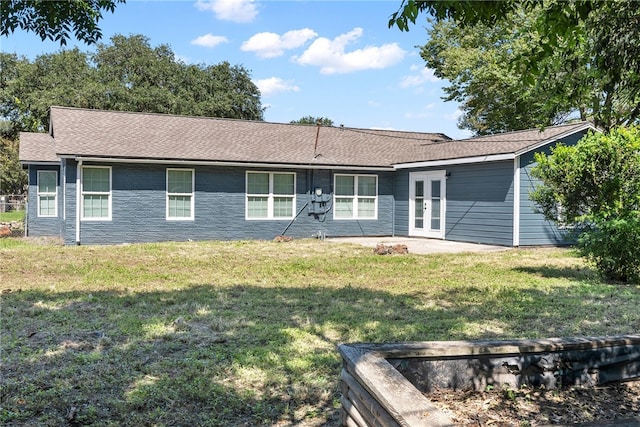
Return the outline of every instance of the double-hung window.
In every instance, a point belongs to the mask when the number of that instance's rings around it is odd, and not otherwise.
[[[57,217],[57,171],[38,171],[37,184],[38,212],[38,217]]]
[[[82,219],[87,220],[111,220],[111,167],[97,166],[83,166],[81,172],[82,183],[81,181],[82,205]]]
[[[334,194],[335,198],[334,209],[334,217],[337,219],[377,219],[377,175],[356,175],[336,174],[334,177]]]
[[[295,173],[283,172],[247,172],[246,179],[246,219],[289,219],[294,217],[295,195]]]
[[[168,220],[194,220],[194,169],[167,169],[167,207],[166,215]]]

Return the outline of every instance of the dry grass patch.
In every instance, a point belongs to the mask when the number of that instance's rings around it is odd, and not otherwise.
[[[478,338],[532,338],[575,335],[604,335],[636,332],[640,323],[640,288],[603,283],[568,249],[517,250],[484,254],[375,256],[369,248],[311,240],[282,243],[251,241],[69,247],[37,244],[21,240],[0,240],[1,338],[0,423],[11,426],[34,425],[159,425],[227,426],[232,425],[338,425],[340,359],[334,347],[341,342],[467,339]]]

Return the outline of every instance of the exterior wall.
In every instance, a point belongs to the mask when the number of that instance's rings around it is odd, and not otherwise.
[[[203,240],[271,239],[281,234],[297,238],[310,237],[319,232],[327,236],[366,236],[391,234],[391,221],[393,213],[392,173],[376,173],[378,177],[378,220],[334,220],[331,201],[327,205],[328,212],[323,215],[310,215],[308,207],[310,199],[308,191],[320,186],[325,194],[333,194],[333,171],[309,171],[302,169],[296,169],[296,185],[295,218],[283,220],[245,220],[245,182],[247,169],[233,167],[129,164],[112,164],[112,217],[110,221],[81,221],[80,244],[111,244],[136,242]],[[187,167],[195,170],[194,220],[166,220],[166,171],[167,167]],[[67,186],[67,207],[66,226],[64,230],[65,242],[70,245],[76,242],[76,193],[75,188],[76,164],[70,161],[66,170]],[[270,168],[249,170],[276,172],[280,171]],[[340,171],[340,173],[363,173],[359,172]]]
[[[449,166],[446,170],[451,174],[447,180],[446,239],[450,240],[499,245],[511,246],[513,242],[513,161],[500,161],[497,162]]]
[[[396,195],[396,207],[395,230],[398,235],[408,235],[409,209],[409,173],[426,170],[446,170],[448,174],[446,186],[445,240],[512,246],[513,236],[513,162],[509,161],[500,162],[454,165],[426,169],[402,170],[397,173],[395,185]]]
[[[28,236],[40,237],[45,236],[60,236],[62,223],[61,219],[63,210],[62,208],[61,185],[61,175],[59,167],[50,165],[28,165],[28,192],[27,221],[27,232]],[[37,179],[38,175],[38,171],[46,171],[58,171],[57,178],[58,178],[57,187],[57,195],[56,199],[57,205],[57,217],[38,217],[38,184]]]
[[[520,246],[549,245],[566,245],[575,243],[575,236],[571,234],[568,230],[559,229],[554,223],[544,218],[544,216],[536,211],[536,207],[533,201],[529,197],[529,193],[541,182],[530,175],[531,171],[536,164],[534,161],[534,152],[524,154],[520,158],[520,222],[519,226],[520,232]],[[566,145],[574,145],[581,139],[585,132],[581,132],[560,140]],[[536,151],[550,154],[551,150],[551,144]]]

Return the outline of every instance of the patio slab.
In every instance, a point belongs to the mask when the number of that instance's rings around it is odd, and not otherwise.
[[[339,243],[352,243],[374,248],[379,244],[390,246],[397,244],[401,244],[406,245],[410,254],[458,253],[467,252],[489,252],[504,251],[512,249],[511,247],[460,242],[449,241],[436,239],[403,237],[338,237],[334,238],[327,238],[325,241]]]

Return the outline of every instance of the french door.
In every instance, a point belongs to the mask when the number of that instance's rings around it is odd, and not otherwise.
[[[444,239],[445,235],[446,189],[446,182],[445,171],[435,171],[431,172],[418,172],[410,173],[409,236],[417,236]]]

